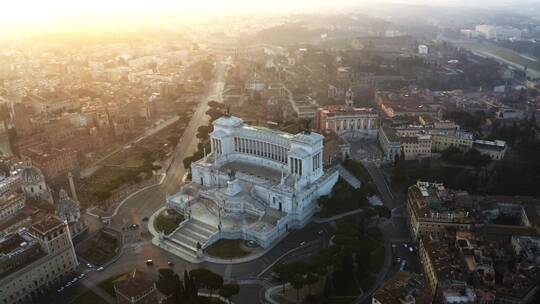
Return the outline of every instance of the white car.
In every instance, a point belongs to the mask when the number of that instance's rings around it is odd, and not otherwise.
[[[105,269],[102,267],[98,267],[96,270],[99,272],[103,271]]]
[[[63,285],[62,287],[61,287],[56,291],[59,293],[63,291],[64,289]]]
[[[86,264],[87,268],[93,268],[93,265],[89,263]]]
[[[83,273],[79,275],[78,278],[79,279],[81,279],[85,277],[85,274]]]

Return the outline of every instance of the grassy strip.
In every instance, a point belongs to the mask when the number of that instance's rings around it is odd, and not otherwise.
[[[229,259],[242,257],[246,256],[251,253],[242,248],[242,244],[243,240],[233,240],[221,239],[207,248],[206,247],[205,253],[208,255],[221,258]]]
[[[171,217],[166,216],[162,213],[156,218],[154,222],[154,226],[157,231],[162,231],[167,235],[174,231],[178,226],[184,219],[182,215],[170,216]]]

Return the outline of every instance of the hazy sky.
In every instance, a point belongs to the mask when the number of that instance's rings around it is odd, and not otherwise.
[[[0,12],[0,26],[10,29],[23,28],[29,31],[55,27],[66,28],[81,26],[88,27],[104,24],[128,24],[132,22],[142,23],[175,17],[179,19],[195,19],[205,16],[221,14],[255,12],[282,12],[299,11],[308,13],[337,11],[346,7],[362,5],[373,5],[390,2],[399,2],[419,4],[438,5],[467,6],[499,5],[516,2],[526,2],[534,0],[499,0],[495,2],[490,0],[347,0],[4,0]]]

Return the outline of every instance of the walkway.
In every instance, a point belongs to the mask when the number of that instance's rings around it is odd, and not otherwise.
[[[361,184],[360,180],[357,178],[348,170],[340,164],[336,165],[336,167],[339,172],[340,177],[341,177],[354,188],[356,189],[360,188]]]
[[[363,212],[363,210],[362,208],[358,208],[358,209],[353,210],[343,213],[327,218],[319,218],[315,217],[311,220],[315,223],[319,224],[331,222],[338,220],[342,218],[347,217],[351,215],[358,214]]]

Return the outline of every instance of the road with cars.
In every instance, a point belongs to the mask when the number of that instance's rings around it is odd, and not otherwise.
[[[207,262],[197,265],[191,264],[164,250],[151,244],[151,237],[146,227],[146,219],[156,210],[163,206],[166,193],[173,193],[178,191],[181,180],[185,173],[182,160],[193,153],[196,149],[198,141],[196,134],[198,126],[208,124],[208,118],[205,113],[208,108],[208,100],[221,100],[221,94],[226,66],[219,62],[216,67],[216,77],[210,85],[209,90],[197,108],[174,153],[173,160],[163,184],[151,187],[134,195],[125,202],[111,222],[110,227],[120,231],[122,235],[123,249],[121,257],[103,270],[91,265],[80,264],[81,277],[74,280],[54,295],[46,299],[43,303],[72,303],[76,297],[90,289],[99,295],[103,290],[96,286],[102,281],[108,278],[131,271],[136,268],[156,278],[158,268],[170,267],[178,273],[200,267],[204,267],[222,275],[226,281],[236,281],[242,284],[241,293],[234,298],[239,303],[256,303],[253,298],[254,294],[258,295],[260,302],[264,302],[264,292],[266,288],[276,284],[272,281],[271,268],[277,262],[284,262],[296,259],[303,259],[315,254],[327,245],[329,237],[320,237],[330,229],[324,225],[318,225],[312,224],[300,230],[292,231],[276,246],[270,250],[262,257],[254,261],[238,264],[232,264],[226,265]],[[94,231],[99,229],[100,223],[96,218],[87,217],[90,225]],[[146,262],[152,260],[151,264]]]
[[[206,112],[208,108],[208,101],[215,100],[220,101],[226,65],[218,63],[216,67],[216,76],[210,85],[207,94],[203,97],[174,152],[173,161],[162,184],[150,187],[134,195],[125,202],[109,226],[121,232],[123,245],[122,254],[119,259],[104,269],[100,269],[92,265],[81,265],[81,274],[72,282],[46,301],[57,303],[72,303],[76,297],[90,289],[99,294],[104,291],[96,285],[105,279],[131,271],[136,268],[157,279],[157,269],[167,267],[172,268],[178,273],[200,267],[207,268],[222,275],[226,281],[235,281],[241,284],[241,292],[233,299],[238,303],[265,303],[264,294],[266,289],[277,284],[272,277],[272,267],[277,263],[308,259],[328,246],[332,229],[329,223],[316,224],[312,223],[299,230],[293,230],[274,247],[257,260],[238,264],[219,264],[207,262],[196,265],[187,262],[170,253],[151,244],[151,236],[146,226],[147,220],[156,210],[163,206],[166,194],[178,191],[182,178],[186,174],[182,160],[196,150],[198,142],[196,136],[197,128],[208,123]],[[352,158],[358,157],[363,161],[381,194],[385,206],[392,210],[392,219],[382,226],[389,260],[378,279],[377,284],[381,283],[401,268],[416,271],[420,270],[415,245],[410,242],[405,212],[404,203],[396,197],[387,183],[378,164],[379,155],[374,142],[371,141],[362,148],[362,143],[353,143]],[[101,224],[94,218],[88,218],[95,231]],[[357,303],[368,303],[369,294],[358,299]]]

